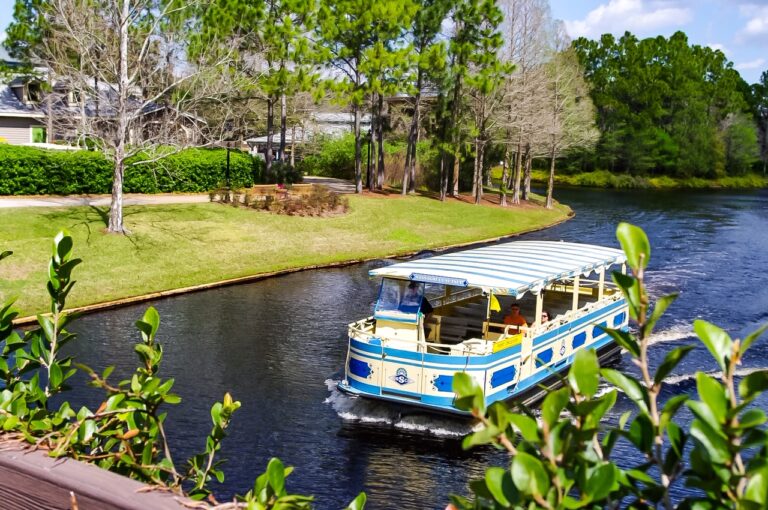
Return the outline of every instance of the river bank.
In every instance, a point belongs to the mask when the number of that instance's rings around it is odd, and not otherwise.
[[[742,176],[731,176],[709,179],[692,177],[688,178],[679,178],[667,176],[658,176],[650,177],[621,174],[614,174],[604,170],[599,171],[570,174],[555,174],[555,185],[612,189],[668,189],[705,190],[730,189],[734,190],[759,189],[768,187],[768,177],[757,174],[750,174]],[[532,175],[532,181],[541,184],[546,184],[550,172],[542,170],[533,170]]]
[[[126,224],[133,234],[127,237],[104,234],[107,207],[28,208],[0,210],[0,250],[12,250],[14,255],[0,263],[0,302],[13,294],[19,296],[16,306],[25,316],[47,311],[47,296],[44,285],[51,240],[60,229],[68,229],[75,241],[75,256],[85,261],[74,272],[77,283],[68,301],[68,306],[96,308],[160,297],[304,269],[337,265],[483,241],[541,229],[565,221],[572,213],[568,206],[558,205],[552,211],[530,202],[519,207],[477,206],[457,200],[439,201],[422,196],[401,197],[375,196],[349,196],[350,211],[342,216],[319,218],[283,216],[215,204],[177,204],[130,206],[125,209]]]

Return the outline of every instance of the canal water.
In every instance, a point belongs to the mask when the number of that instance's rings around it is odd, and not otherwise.
[[[236,414],[222,452],[226,481],[215,489],[222,500],[247,491],[274,455],[297,469],[288,479],[289,491],[316,495],[316,509],[343,508],[360,490],[368,493],[368,508],[428,509],[445,507],[450,493],[467,493],[467,484],[491,465],[505,465],[506,456],[488,447],[463,452],[459,441],[469,428],[464,422],[421,414],[403,415],[385,405],[352,399],[336,391],[346,353],[346,324],[370,314],[378,285],[367,277],[368,270],[390,262],[378,261],[343,268],[307,271],[250,284],[207,291],[153,302],[162,316],[159,338],[165,350],[162,374],[176,379],[175,389],[184,402],[170,410],[168,427],[176,462],[204,449],[204,436],[210,429],[209,405],[229,391],[243,406]],[[768,287],[764,273],[768,267],[768,192],[642,192],[560,190],[556,198],[572,206],[577,217],[559,226],[527,235],[523,239],[564,240],[617,246],[613,232],[618,221],[630,221],[648,230],[653,246],[649,275],[650,292],[656,297],[677,290],[681,295],[653,335],[652,360],[657,364],[671,347],[694,342],[691,322],[702,316],[740,337],[768,321]],[[139,338],[133,325],[149,304],[142,304],[85,316],[71,328],[81,334],[73,349],[79,360],[97,369],[116,364],[115,379],[128,374],[136,364],[133,346]],[[715,364],[701,345],[688,356],[663,394],[695,393],[694,371],[716,371]],[[751,350],[740,373],[768,366],[768,341],[763,337]],[[78,400],[96,408],[102,397],[97,391],[75,383]],[[609,421],[631,407],[621,397]],[[636,370],[626,359],[619,366],[624,371]],[[619,457],[636,458],[626,445]],[[768,398],[757,405],[768,407]]]

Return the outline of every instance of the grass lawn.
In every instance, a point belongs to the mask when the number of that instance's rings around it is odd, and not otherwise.
[[[545,226],[564,219],[571,210],[561,205],[550,211],[534,205],[505,209],[492,206],[477,206],[456,201],[443,202],[423,197],[396,198],[372,196],[349,196],[350,209],[347,215],[324,218],[309,218],[282,216],[216,204],[132,206],[125,209],[125,223],[132,233],[129,237],[104,234],[107,207],[34,208],[0,209],[0,251],[11,250],[15,253],[0,263],[0,303],[12,295],[18,295],[17,307],[24,316],[47,310],[45,279],[52,238],[61,229],[68,229],[75,239],[74,254],[85,262],[75,269],[76,285],[68,301],[68,307],[78,306],[289,268],[364,258],[373,258],[497,237]]]

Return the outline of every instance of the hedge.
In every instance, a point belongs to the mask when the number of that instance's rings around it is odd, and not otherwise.
[[[0,195],[69,194],[111,193],[112,171],[111,163],[102,153],[89,151],[56,151],[23,146],[0,144]],[[154,162],[126,166],[123,191],[134,193],[182,192],[204,192],[220,186],[225,181],[226,149],[187,149]],[[257,174],[261,174],[262,162],[241,151],[232,151],[230,155],[230,180],[233,187],[250,186],[253,181],[254,165],[257,165]],[[145,154],[130,159],[128,164],[152,158]]]

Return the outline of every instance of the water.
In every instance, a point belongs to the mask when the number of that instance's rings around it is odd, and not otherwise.
[[[352,399],[335,391],[346,356],[346,324],[369,314],[376,295],[376,282],[367,279],[367,271],[384,263],[380,261],[343,268],[298,273],[251,284],[208,291],[154,302],[162,317],[159,338],[166,351],[161,373],[176,379],[175,391],[183,397],[183,403],[171,410],[168,427],[176,461],[202,450],[204,437],[210,428],[209,405],[228,391],[243,404],[235,417],[221,455],[225,459],[226,482],[215,489],[222,499],[248,490],[271,456],[297,468],[288,481],[289,491],[316,495],[318,509],[343,508],[360,490],[368,493],[368,508],[430,509],[446,507],[448,493],[467,493],[467,481],[480,476],[489,465],[505,465],[505,455],[490,448],[462,451],[459,438],[471,429],[466,422],[420,414],[402,415],[387,405]],[[768,266],[768,192],[743,193],[633,192],[563,190],[556,197],[574,208],[577,217],[555,228],[527,235],[526,239],[562,240],[616,245],[614,234],[618,221],[630,221],[648,230],[653,247],[649,273],[649,291],[656,297],[677,290],[681,295],[652,337],[651,360],[657,364],[671,347],[692,342],[692,321],[699,316],[716,323],[740,337],[768,321],[768,290],[762,270]],[[115,380],[129,373],[136,364],[133,346],[139,339],[132,322],[140,318],[148,303],[85,316],[72,328],[82,335],[74,347],[79,360],[97,368],[116,364]],[[681,363],[663,397],[683,392],[695,394],[695,370],[716,371],[716,365],[701,345]],[[751,349],[740,374],[768,366],[768,342],[763,338]],[[76,399],[96,408],[102,397],[94,389],[77,389]],[[614,422],[630,405],[622,397],[608,420]],[[635,368],[625,360],[619,369],[633,372]],[[634,458],[626,445],[618,456]],[[756,404],[768,407],[766,398]]]

